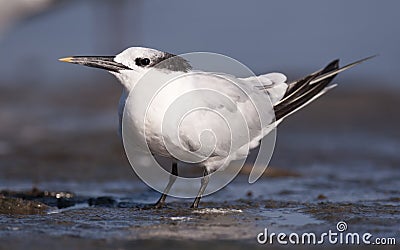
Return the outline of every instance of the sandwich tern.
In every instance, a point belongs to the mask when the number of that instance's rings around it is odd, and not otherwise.
[[[129,95],[136,91],[147,91],[143,89],[138,90],[134,88],[142,77],[151,70],[156,72],[162,76],[178,73],[184,76],[179,79],[183,84],[178,84],[164,95],[157,96],[160,100],[154,109],[149,109],[150,114],[144,125],[150,134],[145,136],[146,142],[152,154],[170,157],[172,161],[172,169],[169,181],[160,198],[154,207],[159,208],[165,204],[165,200],[178,175],[178,162],[183,161],[175,156],[187,151],[195,151],[206,157],[196,164],[204,169],[200,189],[191,207],[196,209],[209,181],[209,174],[217,170],[228,161],[247,157],[249,150],[258,146],[260,141],[270,130],[255,125],[251,122],[257,114],[252,111],[250,97],[267,96],[272,103],[270,112],[276,117],[270,120],[270,126],[275,127],[285,118],[304,107],[336,86],[332,81],[337,74],[363,62],[373,57],[369,57],[355,62],[339,68],[339,60],[334,60],[325,67],[301,79],[290,83],[286,83],[286,76],[280,73],[272,73],[244,78],[210,72],[199,72],[191,77],[192,69],[190,62],[179,56],[149,48],[137,47],[131,47],[114,56],[75,56],[58,59],[62,61],[107,70],[118,78],[123,86],[123,92],[119,104],[120,131],[122,131],[122,117],[125,113],[131,121],[137,119],[138,108],[134,105],[126,105],[126,101]],[[197,101],[211,108],[216,107],[225,110],[227,114],[234,113],[239,109],[245,112],[247,126],[250,131],[250,137],[243,147],[237,147],[232,157],[224,147],[229,139],[222,137],[222,143],[217,142],[211,150],[205,146],[199,145],[199,126],[202,130],[209,128],[223,134],[224,132],[213,117],[210,112],[205,111],[201,115],[190,118],[188,126],[179,132],[179,145],[173,148],[171,152],[163,143],[167,140],[173,141],[172,135],[164,134],[156,132],[163,123],[156,114],[159,109],[163,109],[169,99],[177,93],[200,87],[213,88],[232,99],[235,107],[231,108],[222,100],[216,99],[209,101],[210,97],[204,94],[195,95],[191,101]],[[246,89],[250,96],[243,95],[238,88],[232,88],[221,82],[220,75],[238,82],[240,88]],[[133,125],[127,129],[132,133],[143,133]],[[140,98],[144,93],[135,93],[136,104],[140,105]]]

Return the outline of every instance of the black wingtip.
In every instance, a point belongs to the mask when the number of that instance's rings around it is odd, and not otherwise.
[[[339,59],[336,59],[332,61],[326,66],[321,70],[319,74],[321,75],[328,72],[335,70],[339,68]]]
[[[334,60],[328,64],[325,68],[301,79],[302,80],[297,81],[290,85],[287,92],[284,96],[281,101],[277,103],[274,107],[276,119],[278,120],[285,117],[292,112],[306,104],[310,100],[315,96],[328,87],[331,82],[337,74],[353,67],[363,62],[372,59],[378,55],[373,55],[349,64],[343,67],[339,68],[339,59]]]
[[[336,59],[332,61],[323,69],[333,69],[338,67],[339,65],[339,63],[340,59]]]

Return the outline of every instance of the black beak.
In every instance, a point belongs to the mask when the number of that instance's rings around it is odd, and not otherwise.
[[[59,61],[71,63],[78,64],[90,67],[98,68],[108,70],[106,71],[118,72],[121,70],[130,70],[132,69],[120,63],[114,61],[115,56],[75,56],[73,57],[68,57],[59,59]]]

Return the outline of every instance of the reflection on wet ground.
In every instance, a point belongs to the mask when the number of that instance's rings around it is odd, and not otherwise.
[[[297,233],[310,232],[320,233],[335,229],[339,221],[346,221],[349,232],[369,232],[376,237],[393,237],[400,241],[400,133],[398,129],[400,122],[396,108],[400,103],[396,95],[392,93],[353,92],[337,91],[290,118],[279,128],[277,146],[269,170],[259,181],[251,185],[247,183],[249,166],[226,188],[203,199],[198,210],[188,209],[192,200],[168,198],[166,207],[160,210],[147,209],[146,205],[156,201],[159,194],[151,190],[136,177],[126,160],[116,132],[117,119],[114,113],[118,97],[118,90],[105,88],[101,93],[109,93],[108,97],[98,101],[88,99],[88,92],[82,91],[74,95],[68,93],[43,100],[43,93],[20,93],[29,97],[25,103],[21,103],[17,94],[15,100],[8,97],[15,93],[10,90],[3,91],[1,102],[6,104],[2,106],[0,136],[0,237],[3,243],[0,248],[55,247],[68,249],[75,248],[100,248],[161,247],[174,249],[178,247],[200,248],[218,246],[231,249],[257,246],[256,236],[266,228],[271,232]]]

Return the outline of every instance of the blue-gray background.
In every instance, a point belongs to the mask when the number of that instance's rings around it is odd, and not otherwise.
[[[395,141],[382,143],[367,143],[373,152],[385,149],[398,152],[398,130],[399,82],[400,69],[398,63],[400,35],[398,26],[400,17],[397,13],[400,5],[398,1],[343,1],[211,1],[179,1],[143,0],[139,1],[71,0],[0,0],[0,149],[0,179],[53,180],[59,178],[76,179],[94,179],[130,178],[133,174],[124,157],[122,144],[117,135],[118,119],[117,108],[121,87],[112,75],[100,70],[58,62],[57,58],[73,55],[113,55],[130,46],[146,46],[177,54],[195,51],[209,51],[221,53],[239,60],[257,73],[277,71],[283,72],[292,80],[319,69],[332,59],[341,58],[346,63],[371,55],[380,54],[376,58],[341,74],[335,80],[339,87],[292,117],[279,128],[278,145],[272,164],[294,166],[301,163],[294,159],[305,156],[299,150],[299,144],[304,147],[315,139],[315,146],[322,147],[323,143],[342,145],[337,136],[342,136],[353,142],[373,142],[372,133]],[[286,157],[288,149],[279,149],[279,143],[293,147],[293,155]],[[315,161],[314,154],[309,154],[308,160]],[[357,146],[347,152],[360,150]],[[86,169],[86,175],[81,175],[82,169]],[[328,133],[333,139],[327,139]],[[57,176],[48,176],[49,172]]]
[[[321,67],[330,60],[340,58],[345,63],[371,55],[380,54],[378,58],[347,73],[346,78],[358,79],[351,84],[397,87],[400,70],[398,59],[400,55],[399,2],[395,0],[380,1],[376,0],[330,1],[311,0],[301,1],[215,1],[211,0],[195,1],[174,0],[170,1],[153,0],[147,1],[97,1],[81,0],[79,1],[57,1],[47,10],[19,21],[17,25],[4,29],[0,36],[0,84],[21,84],[28,85],[43,83],[58,87],[75,82],[90,81],[95,76],[115,81],[102,72],[64,65],[56,61],[58,57],[80,54],[108,55],[117,53],[130,46],[142,46],[155,48],[177,54],[195,51],[209,51],[221,53],[239,60],[258,73],[274,71],[282,71],[292,79]]]

